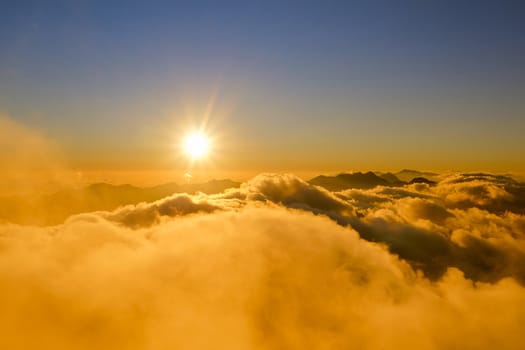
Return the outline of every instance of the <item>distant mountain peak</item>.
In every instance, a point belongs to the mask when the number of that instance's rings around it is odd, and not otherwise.
[[[411,184],[420,183],[424,183],[430,185],[435,185],[436,183],[437,182],[428,179],[424,177],[415,177],[408,183]]]
[[[422,177],[426,178],[432,181],[436,180],[436,178],[439,174],[431,172],[425,171],[421,171],[409,169],[404,169],[394,174],[397,177],[402,181],[409,182],[415,178]]]
[[[390,182],[370,171],[365,173],[361,172],[347,173],[341,173],[335,176],[320,175],[310,180],[309,183],[315,185],[323,187],[331,191],[339,191],[351,188],[369,189],[378,186],[392,186]]]

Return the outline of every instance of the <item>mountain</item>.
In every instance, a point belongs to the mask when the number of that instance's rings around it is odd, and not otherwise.
[[[307,182],[313,185],[321,186],[331,191],[339,191],[351,188],[368,189],[378,186],[394,186],[390,182],[372,172],[367,172],[365,173],[359,172],[353,173],[344,173],[334,176],[328,176],[322,175],[316,177]]]
[[[405,182],[408,182],[415,178],[420,177],[426,178],[432,181],[433,181],[437,180],[437,176],[440,174],[429,172],[422,172],[415,170],[408,169],[404,169],[394,174],[396,177]]]
[[[239,187],[240,183],[229,180],[213,180],[205,183],[195,184],[182,184],[170,183],[152,187],[143,188],[130,185],[115,185],[104,183],[91,184],[83,188],[63,190],[49,195],[33,196],[12,196],[0,198],[0,221],[7,221],[22,224],[47,225],[59,224],[71,215],[86,212],[105,210],[112,210],[124,205],[155,201],[175,193],[190,193],[203,192],[209,194],[218,193],[233,187]]]
[[[438,182],[433,181],[423,177],[415,177],[408,183],[411,184],[420,183],[424,183],[430,185],[434,185]]]
[[[397,176],[390,172],[385,173],[381,173],[377,172],[376,175],[386,180],[393,186],[402,186],[406,184],[407,183],[403,181],[398,178]]]

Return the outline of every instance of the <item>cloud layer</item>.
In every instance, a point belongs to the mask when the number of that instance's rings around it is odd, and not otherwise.
[[[41,348],[66,349],[197,349],[210,348],[245,349],[395,349],[408,348],[435,349],[459,348],[482,349],[518,349],[522,345],[525,302],[525,219],[521,205],[523,186],[507,177],[479,174],[453,174],[444,177],[436,186],[418,183],[396,188],[387,187],[333,192],[311,185],[292,175],[263,174],[237,188],[213,195],[176,194],[158,201],[122,207],[112,212],[95,212],[72,216],[59,226],[33,227],[10,224],[0,225],[0,306],[1,348],[16,349]]]

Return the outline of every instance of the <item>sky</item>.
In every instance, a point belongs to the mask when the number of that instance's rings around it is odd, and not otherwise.
[[[521,1],[287,1],[3,1],[0,16],[0,114],[45,136],[59,147],[67,166],[81,173],[146,173],[182,174],[190,167],[177,149],[185,132],[205,124],[213,146],[208,160],[193,170],[205,177],[243,177],[265,171],[307,173],[412,168],[440,171],[456,170],[465,171],[525,172],[523,153],[525,146],[525,8]]]

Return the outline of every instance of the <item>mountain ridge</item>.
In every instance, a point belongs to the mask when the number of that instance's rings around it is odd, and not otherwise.
[[[0,199],[0,221],[5,221],[22,224],[39,225],[49,225],[58,224],[71,215],[87,212],[104,210],[108,211],[113,210],[121,206],[143,202],[151,202],[176,193],[183,193],[194,194],[198,192],[209,194],[220,193],[228,188],[239,187],[241,183],[226,179],[212,180],[202,183],[196,183],[178,184],[174,182],[148,187],[139,187],[128,184],[115,185],[102,182],[90,184],[81,188],[60,190],[54,193],[36,196],[8,196]],[[31,217],[26,216],[28,211],[32,213]]]

